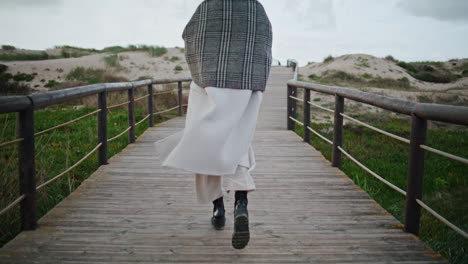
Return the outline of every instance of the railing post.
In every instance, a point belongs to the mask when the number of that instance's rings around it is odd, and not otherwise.
[[[179,104],[178,112],[178,116],[182,116],[182,104],[183,106],[182,99],[182,83],[180,80],[178,83],[178,106]]]
[[[18,113],[17,136],[24,139],[19,144],[19,180],[20,194],[25,195],[25,199],[21,201],[20,206],[21,230],[33,230],[37,228],[36,211],[37,213],[36,200],[35,166],[35,149],[34,126],[34,111],[32,103],[28,108]]]
[[[108,149],[107,138],[108,140],[107,125],[107,91],[104,91],[98,94],[98,106],[101,111],[98,114],[98,143],[102,143],[102,144],[99,149],[99,165],[104,165],[108,164],[108,160],[107,155]]]
[[[292,96],[294,96],[295,97],[297,93],[297,88],[292,86],[289,86],[288,84],[287,95],[287,129],[290,130],[295,130],[295,122],[289,118],[290,116],[295,118],[296,116],[296,100],[295,100],[289,97]]]
[[[342,142],[343,120],[343,116],[340,114],[344,112],[344,97],[337,95],[335,95],[335,102],[334,125],[333,139],[332,162],[332,166],[340,168],[342,163],[341,151],[337,148],[342,146]]]
[[[148,121],[148,125],[149,127],[153,127],[154,125],[154,117],[153,112],[154,114],[153,107],[153,86],[154,85],[150,84],[148,86],[148,112],[149,116]]]
[[[419,235],[421,208],[415,199],[421,199],[422,195],[422,191],[424,170],[424,150],[419,146],[426,143],[427,121],[412,114],[411,132],[410,139],[410,148],[409,163],[407,183],[406,209],[405,220],[405,230],[416,235]]]
[[[310,124],[310,104],[308,103],[310,100],[310,90],[305,88],[304,89],[304,94],[303,101],[304,99],[304,104],[303,111],[304,109],[303,116],[303,124],[304,122],[303,131],[303,138],[304,142],[310,142],[310,132],[308,128],[308,127]]]
[[[128,107],[128,125],[130,128],[128,135],[128,142],[130,143],[134,143],[135,141],[135,121],[134,102],[134,86],[132,85],[133,86],[129,89],[128,90],[128,98],[129,102]]]

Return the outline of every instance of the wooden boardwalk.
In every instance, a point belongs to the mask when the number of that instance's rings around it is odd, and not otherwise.
[[[223,263],[447,263],[413,235],[403,232],[398,222],[339,170],[330,166],[323,156],[291,131],[286,131],[286,98],[285,83],[292,75],[289,70],[276,67],[273,71],[263,102],[253,146],[256,156],[257,166],[253,174],[258,190],[249,195],[249,207],[251,227],[251,240],[246,249],[236,250],[231,247],[233,197],[226,198],[227,220],[225,231],[217,231],[212,228],[210,221],[212,206],[197,204],[193,188],[194,178],[192,174],[171,169],[162,169],[154,156],[153,142],[184,128],[184,118],[176,118],[146,131],[136,142],[110,160],[110,164],[101,167],[73,193],[42,218],[36,231],[23,232],[0,250],[0,263]]]

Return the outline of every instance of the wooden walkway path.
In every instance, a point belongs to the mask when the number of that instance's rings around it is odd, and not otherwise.
[[[176,118],[146,131],[138,140],[110,160],[110,164],[100,168],[74,192],[39,221],[39,230],[23,232],[0,250],[0,263],[217,263],[446,263],[413,235],[403,232],[398,222],[339,170],[330,166],[323,156],[291,131],[286,131],[286,98],[285,83],[292,75],[289,70],[276,67],[273,71],[262,106],[253,146],[256,154],[257,166],[253,174],[258,190],[249,195],[249,207],[251,227],[251,240],[246,249],[236,250],[231,247],[233,197],[227,197],[227,224],[225,230],[217,231],[212,228],[210,221],[212,206],[195,203],[193,186],[194,178],[190,173],[161,168],[153,156],[153,142],[184,128],[184,118]]]

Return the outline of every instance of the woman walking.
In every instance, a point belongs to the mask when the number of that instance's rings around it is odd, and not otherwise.
[[[213,203],[212,223],[215,229],[222,230],[225,224],[225,213],[223,199],[230,191],[235,192],[234,215],[234,232],[232,238],[233,248],[241,249],[246,246],[250,238],[247,204],[247,193],[256,189],[251,173],[255,166],[255,158],[251,144],[254,134],[259,110],[265,89],[271,66],[272,31],[270,22],[262,5],[256,0],[205,0],[198,7],[186,26],[182,35],[185,42],[185,55],[193,80],[190,87],[190,93],[184,130],[154,143],[163,166],[183,169],[194,173],[198,201]]]

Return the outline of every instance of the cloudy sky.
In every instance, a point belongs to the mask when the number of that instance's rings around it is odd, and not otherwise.
[[[365,53],[382,57],[390,54],[399,59],[411,61],[420,60],[444,60],[455,58],[468,57],[468,0],[463,0],[259,0],[264,6],[273,25],[274,41],[274,57],[283,61],[288,58],[295,58],[302,64],[311,61],[322,61],[328,54],[335,56],[352,53]],[[69,45],[93,48],[100,48],[113,45],[145,44],[183,47],[182,30],[201,0],[0,0],[0,17],[2,25],[0,32],[0,44],[10,44],[21,48],[36,49],[44,49],[59,45]]]

